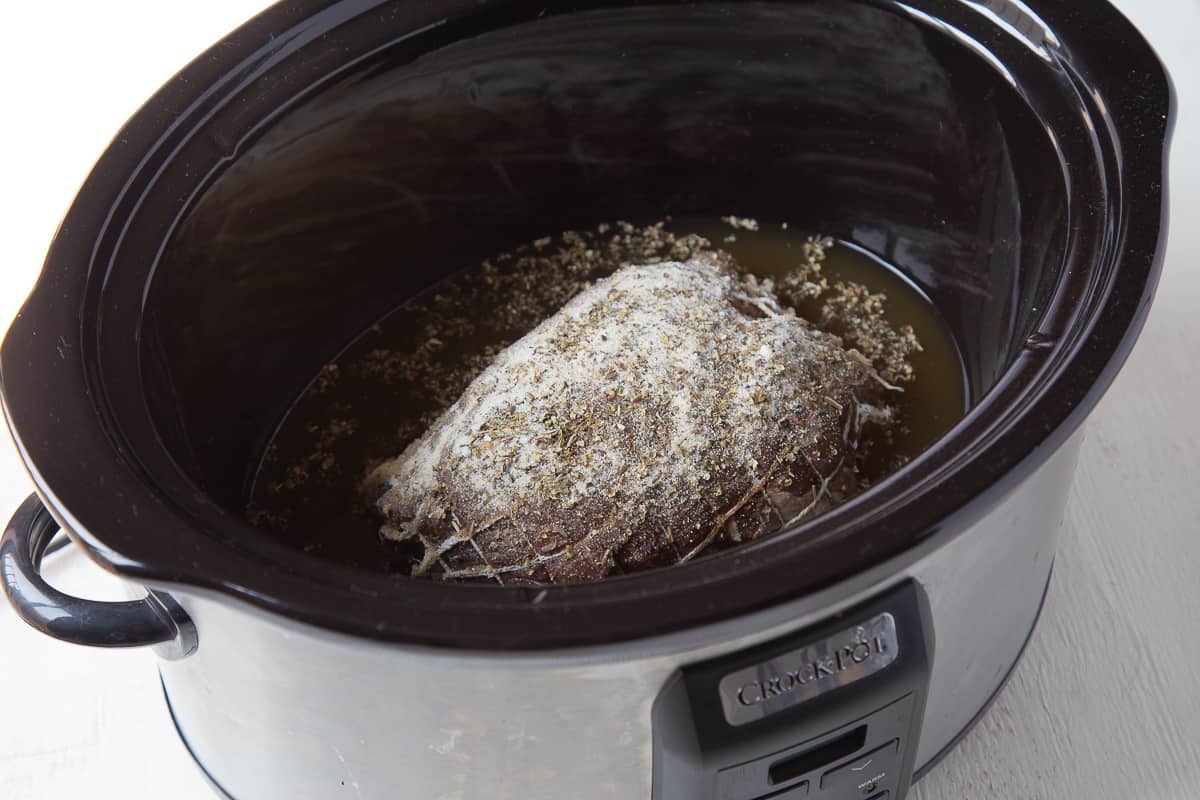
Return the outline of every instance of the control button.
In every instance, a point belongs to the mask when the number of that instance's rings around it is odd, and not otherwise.
[[[872,798],[877,789],[888,785],[897,777],[899,770],[898,748],[899,740],[893,740],[885,745],[825,773],[821,780],[821,789],[843,789],[849,787],[856,789],[859,796]]]
[[[806,780],[782,790],[763,796],[758,800],[795,800],[808,797],[809,793],[809,782]]]

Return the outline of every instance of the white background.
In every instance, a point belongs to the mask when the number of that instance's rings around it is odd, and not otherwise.
[[[1200,47],[1200,0],[1121,0],[1119,4],[1149,36],[1174,75],[1180,106],[1171,166],[1172,230],[1162,287],[1137,351],[1090,421],[1048,605],[1026,658],[984,722],[913,792],[918,800],[1153,798],[1170,800],[1200,797],[1200,344]],[[93,162],[123,121],[179,67],[266,4],[261,0],[208,0],[196,4],[150,0],[67,1],[5,4],[0,66],[0,322],[6,326],[32,285],[55,227]],[[165,712],[151,655],[144,652],[94,651],[63,645],[28,630],[0,601],[0,800],[121,797],[130,800],[208,800],[213,796],[181,747]],[[61,587],[98,597],[118,597],[111,579],[72,549],[51,558],[46,574]],[[12,446],[0,440],[0,514],[8,514],[31,489]]]

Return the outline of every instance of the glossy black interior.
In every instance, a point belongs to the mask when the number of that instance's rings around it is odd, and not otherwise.
[[[244,507],[249,475],[285,409],[324,362],[384,312],[446,274],[539,236],[611,220],[739,214],[780,221],[858,241],[911,273],[948,317],[963,350],[976,400],[1020,354],[1063,259],[1067,193],[1055,149],[1038,119],[1003,77],[964,46],[895,11],[855,3],[728,3],[595,9],[517,23],[412,58],[393,52],[311,95],[279,119],[220,175],[182,220],[155,272],[144,310],[142,364],[153,414],[173,455],[206,491],[234,510]]]
[[[896,569],[962,532],[1037,468],[1081,424],[1125,359],[1144,321],[1157,280],[1165,232],[1164,157],[1174,112],[1168,79],[1150,47],[1111,5],[1093,0],[794,0],[754,3],[479,0],[286,0],[232,33],[168,83],[122,128],[81,189],[52,244],[40,280],[0,348],[0,385],[8,423],[48,510],[94,559],[134,581],[160,587],[198,586],[310,623],[363,637],[475,650],[542,650],[641,639],[743,615],[831,587],[884,563]],[[372,574],[308,556],[258,533],[238,515],[249,470],[278,417],[315,369],[371,319],[444,273],[517,240],[607,218],[733,212],[813,226],[855,240],[911,271],[948,317],[968,363],[975,406],[942,442],[870,491],[793,531],[669,569],[548,589],[461,585]]]

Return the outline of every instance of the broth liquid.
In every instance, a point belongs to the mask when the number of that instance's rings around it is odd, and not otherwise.
[[[407,546],[384,540],[378,534],[380,519],[359,494],[359,485],[373,465],[399,454],[457,394],[438,373],[438,363],[448,368],[473,359],[478,367],[486,362],[485,349],[516,340],[528,330],[505,330],[500,342],[480,336],[466,337],[440,353],[432,369],[414,373],[409,362],[394,358],[421,348],[431,338],[430,316],[407,302],[364,331],[315,377],[281,421],[263,455],[251,487],[247,515],[252,524],[292,546],[339,563],[379,571],[407,574],[413,555]],[[949,429],[966,411],[967,386],[961,357],[949,329],[927,296],[897,269],[855,245],[837,240],[820,268],[830,283],[852,280],[886,296],[886,317],[894,326],[911,325],[923,349],[910,357],[916,377],[901,393],[889,393],[889,401],[900,413],[903,424],[886,446],[880,445],[867,469],[875,481],[887,473],[884,464],[917,456]],[[803,262],[802,247],[809,234],[764,222],[758,230],[734,229],[718,219],[674,220],[669,228],[678,235],[695,232],[735,257],[740,267],[760,277],[781,277]],[[483,292],[463,309],[473,317],[485,318],[495,313],[494,301]],[[478,266],[447,281],[483,281],[483,270]],[[612,271],[611,265],[586,276],[594,280]],[[421,297],[436,297],[444,283],[434,286]]]

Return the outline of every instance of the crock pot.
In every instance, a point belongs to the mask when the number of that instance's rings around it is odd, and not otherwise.
[[[6,336],[0,356],[4,414],[38,491],[11,520],[0,545],[5,590],[20,616],[50,636],[86,645],[156,647],[165,698],[183,741],[218,791],[238,799],[354,797],[714,800],[900,798],[980,717],[1018,660],[1041,609],[1082,424],[1126,356],[1151,304],[1165,233],[1164,162],[1172,115],[1169,79],[1143,38],[1107,3],[1060,0],[910,0],[906,2],[525,2],[521,0],[300,0],[278,4],[225,38],[175,77],[120,131],[85,183],[55,238],[38,284]],[[320,367],[371,321],[450,272],[525,239],[608,220],[734,213],[836,234],[898,265],[942,310],[964,356],[971,409],[940,442],[869,492],[791,531],[676,567],[581,585],[509,588],[406,578],[326,562],[258,532],[242,518],[253,469],[287,407]],[[58,528],[131,587],[131,601],[105,604],[66,596],[41,580],[40,559]]]

